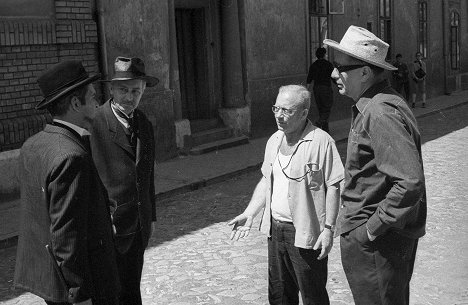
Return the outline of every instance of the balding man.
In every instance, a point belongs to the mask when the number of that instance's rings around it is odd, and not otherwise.
[[[255,215],[264,207],[260,230],[268,235],[269,293],[269,304],[299,304],[298,294],[300,290],[303,304],[330,304],[326,289],[327,275],[327,256],[333,246],[333,237],[339,202],[339,183],[344,177],[342,164],[333,139],[327,133],[313,125],[307,118],[310,105],[310,93],[304,86],[291,85],[280,88],[275,105],[271,107],[279,130],[271,136],[266,146],[265,156],[261,171],[263,176],[255,189],[251,200],[244,212],[228,223],[234,226],[230,237],[237,240],[248,236]]]

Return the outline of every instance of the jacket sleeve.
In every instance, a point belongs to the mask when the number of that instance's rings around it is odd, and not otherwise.
[[[374,235],[381,235],[391,227],[402,229],[405,226],[407,217],[420,202],[424,193],[424,177],[422,161],[419,151],[414,139],[397,109],[389,106],[387,108],[374,113],[374,118],[370,120],[369,132],[374,153],[377,168],[386,178],[390,186],[384,199],[378,203],[378,207],[376,211],[368,220],[367,227],[370,233]]]
[[[50,230],[52,249],[58,264],[61,270],[67,286],[69,289],[69,301],[74,303],[83,301],[90,298],[92,294],[91,274],[89,269],[87,240],[88,236],[88,218],[89,186],[91,171],[89,160],[84,156],[65,156],[52,171],[49,177],[48,185],[50,225]]]

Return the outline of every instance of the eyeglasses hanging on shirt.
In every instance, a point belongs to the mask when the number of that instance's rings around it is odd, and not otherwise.
[[[305,141],[301,141],[296,147],[291,155],[291,156],[286,166],[284,167],[283,167],[279,158],[278,159],[279,164],[281,169],[283,173],[288,179],[293,180],[297,182],[299,182],[303,181],[308,174],[312,172],[312,164],[307,164],[307,168],[308,168],[304,175],[303,175],[299,177],[290,177],[285,171],[285,170],[290,164],[294,155],[297,151],[299,147]]]

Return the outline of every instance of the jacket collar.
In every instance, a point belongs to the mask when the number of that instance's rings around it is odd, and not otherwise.
[[[363,113],[370,102],[374,96],[385,91],[390,88],[390,85],[387,79],[373,85],[364,92],[359,99],[355,106],[360,113]]]
[[[46,124],[45,129],[44,127],[44,132],[49,133],[54,133],[63,135],[69,138],[76,143],[85,150],[87,150],[78,134],[77,133],[73,131],[63,127],[50,124]]]

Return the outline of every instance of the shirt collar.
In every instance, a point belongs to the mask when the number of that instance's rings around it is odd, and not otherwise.
[[[364,92],[359,99],[355,106],[359,112],[363,113],[365,109],[373,97],[378,94],[385,90],[386,88],[390,87],[390,85],[387,79],[384,80],[373,85]]]
[[[127,120],[117,113],[117,111],[119,111],[125,115],[122,110],[117,110],[117,106],[118,107],[111,99],[110,106],[111,104],[111,109],[114,115],[117,119],[124,127],[128,129],[130,126],[128,120]],[[133,113],[128,117],[131,118],[133,117]]]
[[[58,119],[53,119],[53,121],[64,125],[69,127],[75,131],[82,137],[91,135],[90,132],[85,129],[74,124],[69,122]]]
[[[306,127],[304,129],[298,142],[299,143],[303,141],[309,141],[313,140],[315,132],[315,131],[317,128],[317,127],[313,125],[309,119],[307,119]],[[280,144],[281,142],[281,141],[284,136],[284,132],[280,132],[277,137],[277,138],[279,141]]]

